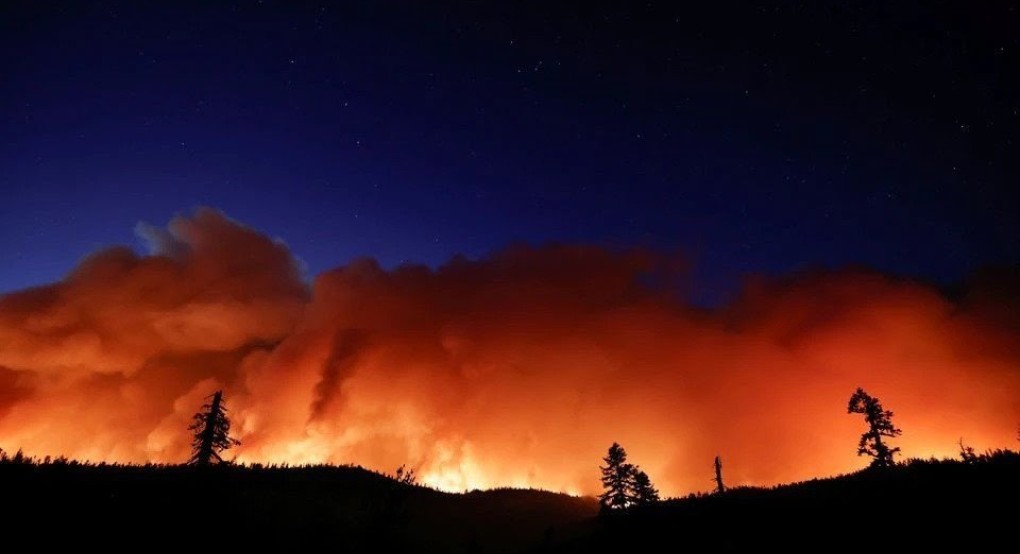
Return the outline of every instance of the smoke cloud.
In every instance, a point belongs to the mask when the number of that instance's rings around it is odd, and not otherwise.
[[[1011,445],[1020,419],[1020,286],[1015,272],[987,272],[949,294],[922,283],[863,270],[824,271],[749,280],[738,300],[712,311],[691,307],[656,282],[670,277],[671,260],[644,251],[618,252],[583,246],[511,247],[480,260],[455,258],[436,270],[411,264],[387,271],[368,258],[319,274],[309,286],[289,248],[210,209],[172,220],[167,228],[139,227],[153,252],[143,257],[126,248],[103,249],[84,260],[61,282],[0,296],[0,446],[10,450],[121,462],[178,462],[188,459],[188,421],[208,394],[222,387],[242,446],[227,454],[241,461],[354,463],[386,472],[406,463],[429,483],[447,489],[501,486],[531,486],[578,493],[597,492],[597,466],[608,445],[618,440],[668,495],[709,489],[713,456],[722,455],[728,484],[766,484],[850,471],[866,464],[854,451],[864,422],[846,413],[846,400],[858,385],[881,398],[905,433],[897,442],[907,456],[955,455],[959,437],[979,449]]]

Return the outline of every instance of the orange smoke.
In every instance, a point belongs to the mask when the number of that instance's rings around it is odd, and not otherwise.
[[[905,433],[897,442],[907,456],[955,455],[959,437],[978,449],[1011,445],[1020,416],[1020,310],[1017,279],[988,277],[949,299],[931,286],[862,270],[804,274],[777,281],[753,280],[734,304],[715,310],[694,309],[651,283],[669,265],[652,254],[573,246],[514,247],[478,261],[456,258],[435,271],[418,265],[385,270],[367,258],[319,275],[309,291],[287,247],[208,209],[174,220],[167,230],[142,229],[154,252],[146,257],[118,247],[91,255],[61,282],[0,297],[0,447],[41,455],[64,455],[95,460],[180,462],[188,458],[187,421],[209,392],[223,387],[242,446],[234,452],[240,461],[355,463],[386,472],[406,463],[429,483],[447,489],[501,486],[528,486],[582,493],[597,492],[597,463],[610,443],[618,440],[668,495],[709,489],[713,456],[722,455],[728,484],[765,484],[844,472],[867,465],[854,452],[864,422],[845,413],[847,399],[857,385],[880,397]]]

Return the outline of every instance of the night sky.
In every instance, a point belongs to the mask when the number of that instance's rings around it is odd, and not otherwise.
[[[458,252],[478,257],[515,241],[638,245],[680,253],[693,265],[691,296],[702,304],[726,299],[747,272],[781,273],[806,267],[860,264],[948,284],[987,264],[1020,264],[1020,9],[1010,2],[952,3],[955,7],[930,7],[931,2],[738,3],[574,2],[371,2],[338,3],[238,2],[213,6],[124,2],[4,2],[0,12],[0,292],[57,280],[90,250],[122,242],[143,248],[131,231],[140,220],[162,225],[175,214],[206,204],[288,243],[312,274],[367,254],[390,266],[406,261],[439,264]]]

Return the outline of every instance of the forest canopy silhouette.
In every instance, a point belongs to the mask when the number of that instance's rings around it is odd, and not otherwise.
[[[513,246],[480,259],[455,258],[435,269],[412,264],[388,269],[365,257],[305,280],[300,263],[284,244],[206,208],[160,227],[139,226],[151,253],[116,247],[92,253],[59,282],[0,296],[0,445],[9,451],[121,462],[181,462],[192,452],[188,423],[211,391],[220,390],[230,399],[231,435],[242,442],[229,455],[245,462],[356,463],[385,472],[405,464],[425,483],[447,489],[501,486],[531,486],[593,495],[601,490],[591,462],[604,456],[606,445],[619,440],[666,495],[710,488],[711,462],[719,454],[726,462],[726,485],[765,484],[849,471],[867,464],[855,451],[862,421],[846,416],[847,393],[863,384],[896,409],[897,445],[908,458],[956,454],[960,437],[980,451],[1012,442],[1020,416],[1020,287],[1014,271],[987,271],[948,292],[922,282],[861,269],[811,271],[775,278],[751,275],[737,300],[715,309],[695,308],[669,286],[686,278],[675,258],[644,250],[615,250],[581,245]]]

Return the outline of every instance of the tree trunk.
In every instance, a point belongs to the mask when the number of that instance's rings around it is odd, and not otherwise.
[[[220,407],[222,395],[222,391],[217,391],[214,395],[209,411],[206,417],[205,427],[202,434],[202,442],[196,457],[196,463],[201,466],[210,464],[215,453],[213,447],[215,433],[216,419],[220,411]]]
[[[716,492],[722,494],[725,490],[725,488],[722,477],[722,469],[721,458],[717,455],[714,462],[715,470],[715,479],[717,486],[717,490]]]
[[[875,441],[875,446],[877,466],[880,467],[884,467],[887,465],[886,454],[886,449],[881,439],[881,435],[876,431],[874,435]]]

